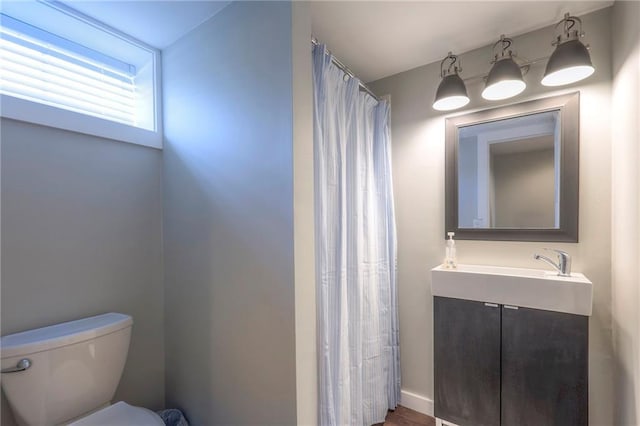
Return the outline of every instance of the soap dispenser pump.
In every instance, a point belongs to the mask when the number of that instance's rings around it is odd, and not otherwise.
[[[448,232],[447,234],[449,238],[446,243],[446,249],[444,267],[450,269],[455,269],[457,266],[456,249],[455,245],[455,241],[453,240],[454,232]]]

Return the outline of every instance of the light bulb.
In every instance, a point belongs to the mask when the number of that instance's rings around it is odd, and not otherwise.
[[[509,98],[520,94],[526,87],[526,83],[522,80],[517,80],[501,80],[485,88],[482,93],[482,97],[487,100],[500,100]]]
[[[595,72],[595,68],[590,65],[579,65],[558,70],[547,75],[542,79],[541,83],[545,86],[559,86],[573,83],[587,78]]]
[[[442,111],[454,110],[455,109],[460,108],[468,104],[471,100],[466,96],[451,96],[446,98],[440,99],[434,102],[433,107],[434,109]]]

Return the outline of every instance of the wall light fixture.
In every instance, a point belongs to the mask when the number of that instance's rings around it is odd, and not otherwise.
[[[570,84],[585,79],[594,73],[595,69],[592,63],[588,49],[579,39],[585,35],[582,29],[582,21],[566,12],[563,19],[554,26],[554,43],[555,49],[551,55],[533,60],[514,60],[516,54],[511,50],[513,40],[502,35],[492,48],[493,53],[492,66],[488,75],[477,75],[463,79],[459,76],[462,70],[459,58],[450,52],[440,63],[440,81],[432,108],[443,112],[460,108],[470,103],[465,83],[474,80],[485,80],[485,87],[481,94],[483,98],[490,101],[507,99],[522,93],[527,87],[523,77],[533,64],[548,60],[541,84],[545,86],[558,86]]]
[[[557,35],[553,43],[556,47],[549,60],[541,83],[546,86],[557,86],[569,84],[585,79],[594,73],[595,69],[592,64],[590,56],[587,47],[579,39],[585,35],[582,29],[582,23],[579,18],[571,16],[568,12],[556,26],[555,31],[559,26],[563,26],[561,34]]]
[[[522,72],[519,65],[513,60],[514,54],[510,47],[513,43],[512,39],[506,37],[502,34],[500,40],[493,45],[493,50],[499,49],[499,52],[495,54],[491,63],[493,64],[486,81],[485,88],[482,93],[483,98],[489,100],[500,100],[509,98],[517,95],[526,89],[526,84],[523,79]]]
[[[462,70],[458,57],[450,52],[441,62],[440,67],[442,80],[437,89],[435,99],[433,105],[433,109],[444,111],[460,108],[468,104],[470,100],[467,94],[465,83],[459,75]],[[450,62],[445,70],[445,62]]]

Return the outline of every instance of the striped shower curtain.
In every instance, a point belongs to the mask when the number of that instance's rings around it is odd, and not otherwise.
[[[317,45],[313,50],[314,92],[314,123],[316,218],[316,255],[318,316],[319,406],[319,425],[370,425],[383,421],[388,409],[396,407],[400,396],[399,341],[396,278],[396,238],[391,169],[390,113],[388,102],[377,100],[359,90],[359,80],[347,77],[333,62],[324,45]]]

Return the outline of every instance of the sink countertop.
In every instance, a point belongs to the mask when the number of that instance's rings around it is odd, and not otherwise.
[[[432,269],[432,296],[439,296],[509,305],[589,316],[592,312],[593,283],[582,274],[572,272],[570,277],[558,276],[556,271],[545,270],[478,265],[459,264],[456,269],[447,269],[441,265]]]

